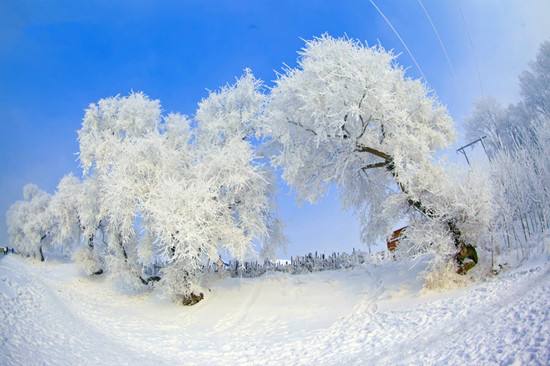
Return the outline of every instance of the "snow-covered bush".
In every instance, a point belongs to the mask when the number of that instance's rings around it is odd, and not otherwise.
[[[424,274],[424,289],[431,290],[442,290],[463,287],[472,281],[471,277],[458,275],[456,265],[451,261],[434,261],[429,269]]]
[[[131,266],[127,259],[120,255],[110,255],[105,258],[108,278],[113,282],[115,289],[130,295],[139,294],[150,289],[141,276],[140,269],[135,266]]]
[[[93,251],[87,246],[81,246],[74,251],[72,258],[79,266],[83,272],[87,275],[99,274],[104,271],[100,265],[100,260]]]

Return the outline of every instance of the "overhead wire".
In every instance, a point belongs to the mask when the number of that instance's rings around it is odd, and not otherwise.
[[[474,46],[469,30],[469,28],[465,17],[459,2],[457,2],[457,4],[461,17],[463,24],[469,43],[470,48],[472,52],[474,60],[474,64],[480,89],[481,95],[485,96],[483,85],[480,72],[479,65],[476,52]]]
[[[373,0],[369,0],[372,6],[374,7],[390,28],[401,43],[404,48],[409,56],[412,60],[423,79],[427,82],[427,79],[422,69],[418,63],[412,52],[409,48],[406,43],[401,36],[392,23],[385,15],[382,11],[376,4]]]
[[[456,78],[456,76],[453,65],[452,63],[446,47],[443,40],[428,11],[421,0],[417,0],[417,2],[422,9],[427,19],[430,24],[435,35],[438,40],[441,49],[445,57],[448,66],[453,77],[454,78]]]

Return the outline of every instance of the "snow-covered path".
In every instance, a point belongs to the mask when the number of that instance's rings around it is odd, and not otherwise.
[[[186,308],[162,301],[149,294],[128,296],[116,291],[108,280],[83,278],[73,264],[53,263],[36,263],[13,256],[0,258],[0,365],[188,365],[199,364],[214,365],[243,364],[280,365],[451,364],[513,364],[546,365],[550,363],[550,322],[548,306],[550,298],[550,266],[548,261],[533,263],[464,289],[442,292],[423,292],[417,274],[421,266],[410,269],[408,263],[391,263],[346,271],[326,272],[296,276],[273,274],[257,279],[225,279],[213,288],[206,300],[193,307]]]

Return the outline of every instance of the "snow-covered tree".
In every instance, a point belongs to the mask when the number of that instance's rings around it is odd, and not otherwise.
[[[525,71],[520,75],[521,101],[502,108],[496,101],[485,99],[477,104],[466,126],[467,136],[473,139],[486,135],[485,141],[491,161],[490,166],[492,188],[495,198],[495,210],[497,214],[493,230],[502,236],[502,244],[497,246],[499,250],[519,251],[521,256],[527,256],[531,252],[524,246],[534,234],[548,229],[550,218],[550,197],[547,183],[550,179],[550,168],[547,157],[550,152],[550,140],[548,132],[550,128],[550,96],[549,92],[550,68],[550,42],[543,42],[536,59],[530,66],[530,70]]]
[[[202,163],[206,166],[200,169],[203,179],[218,185],[217,200],[221,205],[228,207],[238,226],[250,238],[258,238],[262,246],[260,253],[264,259],[273,258],[275,249],[285,245],[286,239],[283,234],[282,225],[277,218],[274,202],[275,178],[267,169],[265,160],[259,149],[255,149],[261,136],[258,130],[258,119],[261,115],[266,97],[261,92],[262,83],[253,76],[250,70],[246,69],[244,74],[234,85],[222,87],[219,91],[210,93],[199,105],[196,115],[198,126],[197,134],[200,148],[207,147],[208,151],[201,151]],[[244,251],[227,247],[226,249],[242,260]]]
[[[207,262],[216,260],[221,250],[241,260],[254,252],[254,244],[261,244],[261,254],[267,256],[283,241],[279,223],[275,217],[273,207],[273,186],[271,177],[257,159],[251,144],[246,138],[251,130],[250,121],[257,114],[258,102],[262,97],[256,91],[257,83],[249,72],[234,85],[223,88],[218,92],[212,92],[200,105],[196,116],[197,127],[185,136],[193,135],[193,143],[184,146],[186,153],[165,154],[164,163],[158,165],[160,177],[144,207],[151,230],[159,239],[159,246],[167,261],[167,265],[164,269],[161,284],[170,294],[183,298],[184,304],[198,299],[201,292],[200,275]],[[187,156],[189,160],[182,160],[182,155]]]
[[[522,99],[527,110],[533,114],[535,118],[541,117],[550,118],[550,41],[546,41],[541,44],[535,61],[530,64],[530,69],[523,72],[520,76],[520,83]]]
[[[170,294],[187,303],[199,297],[202,268],[207,261],[217,259],[221,249],[239,258],[252,252],[255,244],[263,245],[261,251],[266,255],[281,240],[280,225],[273,213],[272,180],[256,157],[252,145],[246,138],[251,132],[251,122],[256,115],[263,96],[256,90],[259,84],[248,71],[234,86],[228,86],[210,94],[200,105],[194,125],[187,117],[177,114],[161,115],[160,103],[139,93],[124,97],[107,98],[91,105],[86,112],[79,138],[81,146],[80,157],[87,179],[94,179],[98,186],[99,212],[112,256],[109,262],[114,270],[132,273],[145,284],[161,279],[155,276],[150,278],[143,277],[143,267],[150,259],[151,253],[157,253],[163,266],[161,285]]]
[[[533,115],[529,113],[524,103],[520,103],[506,107],[501,106],[497,101],[492,98],[483,98],[476,102],[474,109],[471,115],[466,121],[466,135],[468,142],[485,136],[484,143],[489,158],[491,158],[500,151],[505,150],[512,151],[520,148],[526,145],[531,145],[537,143],[537,139],[534,134],[534,130],[539,123],[533,119]]]
[[[62,178],[51,201],[50,210],[56,225],[52,233],[52,241],[58,245],[71,251],[75,250],[74,246],[83,240],[85,244],[82,248],[77,248],[74,256],[87,274],[99,274],[103,273],[102,255],[97,247],[95,237],[103,230],[99,210],[97,182],[94,178],[89,178],[83,181],[70,174]]]
[[[434,151],[450,144],[454,135],[453,123],[446,110],[420,81],[407,78],[403,69],[396,64],[394,55],[379,47],[365,47],[361,42],[324,36],[307,43],[302,51],[296,68],[288,68],[276,81],[269,96],[264,114],[258,122],[262,133],[272,139],[273,163],[283,169],[283,177],[298,193],[301,198],[314,202],[334,183],[339,187],[344,204],[355,209],[361,218],[363,239],[367,244],[386,236],[403,215],[414,212],[438,227],[451,244],[457,246],[465,240],[464,230],[468,230],[463,216],[457,214],[456,209],[443,203],[449,201],[445,187],[450,182],[443,169],[434,163]],[[423,241],[430,241],[431,232],[427,231]]]
[[[504,107],[492,98],[483,98],[477,102],[471,115],[466,122],[466,134],[468,139],[473,140],[487,135],[486,143],[490,158],[499,151],[506,150],[510,153],[523,147],[536,145],[539,141],[534,131],[550,117],[550,91],[548,86],[550,82],[550,42],[546,41],[541,45],[535,61],[530,64],[530,69],[523,72],[520,76],[520,90],[522,98],[518,103]]]
[[[222,87],[219,91],[209,93],[208,97],[201,101],[195,117],[199,125],[201,132],[201,137],[206,138],[217,144],[224,144],[228,139],[240,137],[244,139],[251,136],[255,136],[257,132],[256,121],[260,114],[265,100],[265,95],[260,92],[262,86],[262,82],[254,77],[250,69],[246,69],[243,76],[237,80],[235,84]]]
[[[8,210],[7,215],[7,221],[8,233],[11,245],[20,253],[29,256],[38,256],[42,262],[44,260],[43,247],[52,244],[52,234],[56,225],[50,206],[51,196],[47,193],[41,190],[35,184],[27,184],[23,189],[23,200],[15,202]]]
[[[548,131],[550,127],[550,119],[543,119],[532,130],[536,140],[533,144],[523,145],[513,150],[503,149],[496,154],[491,166],[492,176],[495,189],[501,197],[502,212],[510,220],[520,221],[524,234],[534,231],[532,226],[538,226],[544,230],[547,226],[547,222],[550,218],[550,191],[546,185],[550,178],[550,166],[547,157],[550,152],[550,140]],[[529,221],[535,221],[537,225],[530,224]],[[515,228],[507,227],[511,230]]]
[[[81,183],[79,179],[71,174],[63,177],[58,184],[57,189],[50,202],[50,209],[56,224],[56,228],[52,233],[52,241],[61,245],[68,243],[72,244],[79,241],[82,225],[80,224],[79,213],[79,207],[78,202],[81,195]]]
[[[142,93],[132,93],[126,97],[118,96],[102,99],[97,103],[91,104],[85,112],[82,127],[78,132],[79,143],[80,147],[79,158],[85,174],[95,170],[99,176],[109,172],[116,157],[125,151],[122,142],[131,142],[142,137],[156,129],[161,120],[160,102],[156,100],[151,100]]]
[[[133,93],[126,97],[118,96],[101,100],[96,104],[91,104],[85,114],[82,127],[79,131],[80,152],[79,157],[86,179],[94,178],[98,188],[99,215],[102,230],[112,257],[109,263],[113,264],[113,269],[123,269],[140,277],[140,269],[138,264],[137,249],[136,220],[139,216],[141,202],[147,198],[146,194],[156,170],[155,163],[155,143],[159,142],[158,129],[161,122],[160,102],[147,98],[143,93]],[[158,141],[153,141],[156,135]]]

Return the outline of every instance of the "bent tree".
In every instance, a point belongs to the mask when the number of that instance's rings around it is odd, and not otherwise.
[[[460,201],[459,193],[467,190],[455,187],[441,167],[433,161],[436,150],[448,146],[453,139],[454,131],[452,121],[446,110],[420,81],[407,78],[404,70],[395,63],[395,56],[380,47],[366,47],[360,42],[324,36],[306,43],[295,68],[287,68],[275,83],[268,98],[263,115],[258,120],[261,132],[271,139],[270,148],[272,162],[283,169],[283,177],[298,193],[300,198],[314,202],[333,184],[338,185],[345,206],[354,208],[361,219],[363,241],[370,243],[387,235],[391,227],[407,216],[414,218],[408,230],[412,232],[422,224],[423,238],[414,233],[416,241],[424,241],[423,245],[433,245],[435,235],[443,240],[435,246],[448,253],[453,252],[460,243],[471,240],[476,235],[465,235],[464,231],[471,231],[485,222],[487,217],[476,217],[480,207],[469,207]],[[430,224],[430,230],[426,230],[426,221]]]

